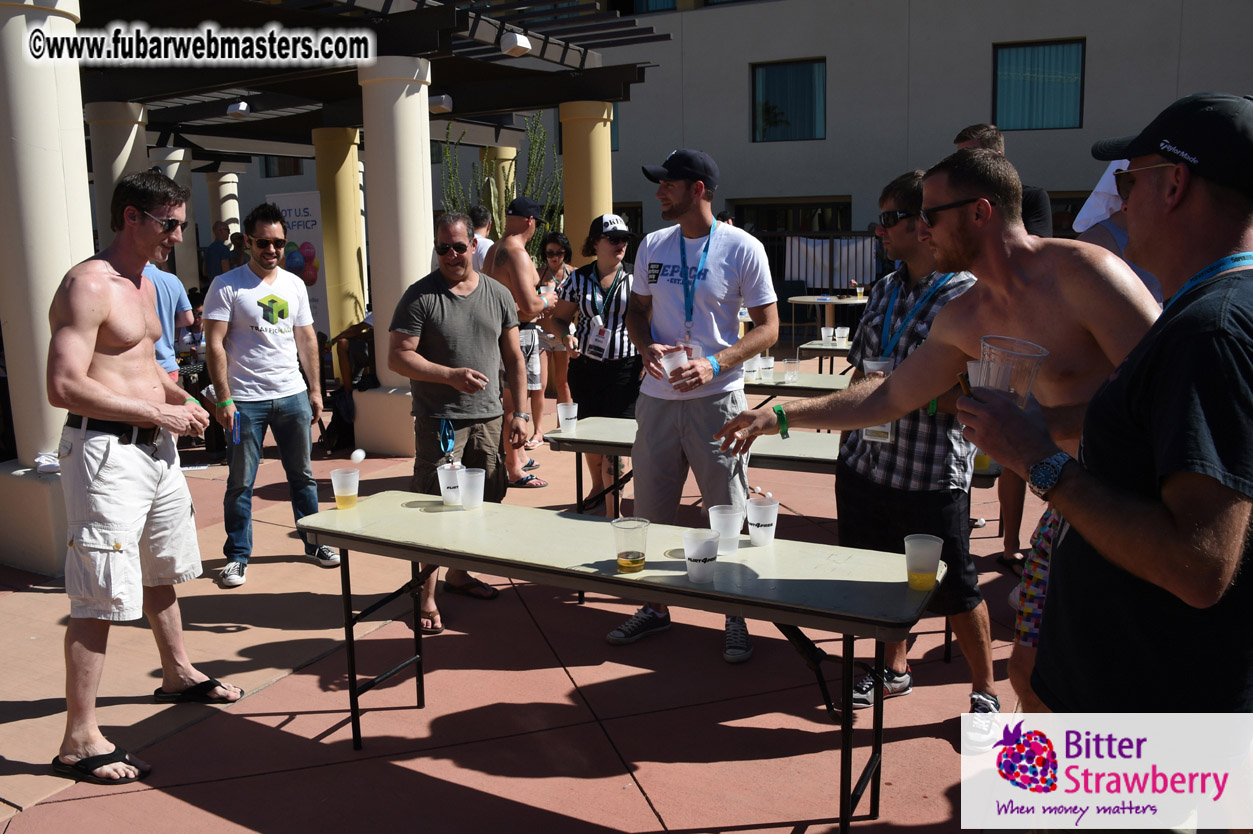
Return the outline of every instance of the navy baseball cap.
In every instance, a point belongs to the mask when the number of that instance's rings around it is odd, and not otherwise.
[[[1253,155],[1253,97],[1214,92],[1190,95],[1171,104],[1137,135],[1099,141],[1092,146],[1092,154],[1096,159],[1106,161],[1156,154],[1178,163],[1185,163],[1196,175],[1253,196],[1253,165],[1248,164]]]
[[[703,182],[709,191],[716,190],[719,180],[719,168],[711,157],[703,151],[690,149],[676,149],[658,166],[641,166],[645,177],[654,182],[665,180],[686,180]]]
[[[520,196],[511,201],[506,211],[506,215],[513,216],[539,219],[543,216],[542,207],[534,200],[525,196]]]

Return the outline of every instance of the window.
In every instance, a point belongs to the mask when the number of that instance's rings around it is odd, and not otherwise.
[[[676,0],[608,0],[607,11],[615,11],[622,15],[630,15],[658,11],[676,10],[677,6]]]
[[[1084,79],[1085,41],[1081,40],[1041,43],[994,45],[993,122],[1003,130],[1028,130],[1078,128],[1082,126],[1083,83]]]
[[[825,139],[825,60],[805,61],[754,65],[752,69],[753,85],[753,142],[787,141]]]
[[[300,176],[303,172],[302,159],[295,157],[263,156],[263,177],[267,178],[291,176]]]

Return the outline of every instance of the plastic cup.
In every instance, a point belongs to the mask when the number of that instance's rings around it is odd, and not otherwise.
[[[835,337],[835,327],[821,327],[820,330],[822,342],[827,345],[831,345]]]
[[[436,467],[444,506],[460,506],[462,502],[460,487],[459,472],[463,467],[458,463],[450,463]]]
[[[864,287],[858,285],[855,289],[856,293],[856,297],[860,299],[864,297]]]
[[[337,509],[347,509],[354,508],[357,504],[359,481],[359,470],[354,468],[333,469],[330,473],[335,496]]]
[[[688,357],[685,351],[680,350],[664,354],[660,360],[665,375],[666,381],[669,381],[671,375],[689,361]]]
[[[711,529],[719,533],[718,553],[725,556],[734,555],[738,550],[740,532],[743,526],[744,518],[744,511],[732,505],[717,505],[709,508],[709,519]]]
[[[983,363],[978,360],[967,361],[967,374],[969,382],[972,387],[986,387],[983,380]],[[991,464],[991,457],[977,449],[974,458],[974,467],[975,471],[988,469]]]
[[[637,517],[616,518],[610,523],[614,530],[618,569],[619,573],[631,573],[641,571],[645,566],[645,559],[647,534],[650,523],[648,519]]]
[[[786,359],[783,361],[784,369],[784,383],[794,383],[798,381],[799,375],[799,369],[800,363],[798,359]]]
[[[750,499],[747,506],[747,518],[751,545],[758,547],[767,546],[773,543],[776,528],[779,503],[777,499],[758,495]]]
[[[846,327],[835,327],[834,332],[835,342],[838,347],[847,347],[850,333],[850,328]]]
[[[1023,340],[1002,336],[988,335],[981,338],[981,372],[983,387],[1006,391],[1014,395],[1019,408],[1025,407],[1029,394],[1042,362],[1048,355],[1048,351],[1039,345]]]
[[[482,506],[485,478],[485,470],[480,468],[467,468],[463,467],[457,470],[462,507],[466,509],[474,509]]]
[[[560,430],[565,433],[572,434],[576,432],[578,407],[578,403],[558,403],[557,410]]]
[[[767,382],[773,382],[774,378],[774,367],[775,361],[774,357],[768,356],[760,356],[759,375],[762,381]]]
[[[746,379],[754,379],[757,377],[760,364],[760,354],[749,357],[743,362],[743,368]]]
[[[937,570],[940,561],[943,540],[935,536],[924,534],[914,534],[904,538],[908,584],[911,590],[927,591],[935,587]]]
[[[720,535],[716,530],[696,529],[689,529],[683,531],[683,540],[688,579],[694,583],[708,583],[714,580],[714,570],[719,550]]]

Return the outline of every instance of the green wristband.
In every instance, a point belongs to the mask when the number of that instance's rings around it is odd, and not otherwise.
[[[191,402],[196,403],[194,402],[199,402],[193,397],[187,397],[184,402],[184,404]]]
[[[927,408],[927,413],[929,417],[934,417],[937,411],[937,402],[938,398],[934,398],[929,404]]]
[[[780,432],[781,439],[788,439],[789,435],[787,418],[781,405],[774,405],[773,409],[776,415]]]
[[[229,405],[233,405],[233,399],[228,399],[223,402],[214,403],[219,408],[223,408]]]

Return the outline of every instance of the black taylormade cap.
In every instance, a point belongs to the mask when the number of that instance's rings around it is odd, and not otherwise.
[[[534,200],[528,197],[522,196],[511,201],[506,211],[506,215],[538,219],[542,217],[543,213],[539,204]]]
[[[588,238],[597,239],[604,236],[613,240],[630,238],[631,234],[624,220],[616,214],[607,214],[596,217],[591,223]]]
[[[1253,113],[1253,97],[1214,92],[1190,95],[1171,104],[1137,135],[1095,142],[1092,148],[1094,158],[1105,161],[1156,154],[1176,162],[1187,164],[1196,175],[1253,196]]]
[[[709,191],[716,190],[719,180],[719,168],[711,157],[703,151],[690,149],[673,150],[660,166],[642,166],[643,173],[650,181],[657,182],[664,180],[686,180],[703,182]]]

